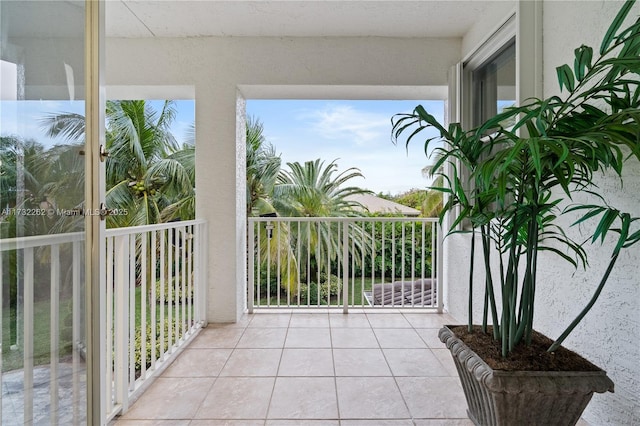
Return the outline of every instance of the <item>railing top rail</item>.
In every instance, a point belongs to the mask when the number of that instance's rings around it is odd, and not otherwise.
[[[106,236],[111,237],[142,233],[160,230],[170,229],[207,223],[203,218],[194,220],[170,222],[159,224],[147,225],[131,227],[117,228],[106,229]]]
[[[438,218],[396,217],[373,217],[366,216],[362,217],[249,217],[248,219],[249,223],[276,222],[426,222],[438,222]]]
[[[20,249],[54,245],[82,241],[85,239],[85,232],[74,232],[72,233],[50,234],[12,238],[0,239],[0,251],[6,251]]]
[[[71,233],[49,234],[11,238],[0,239],[0,252],[20,249],[31,248],[76,242],[85,240],[85,232],[75,232]],[[143,233],[158,230],[169,229],[202,224],[207,222],[202,219],[193,220],[132,227],[107,229],[105,234],[108,237],[127,235],[138,233]]]

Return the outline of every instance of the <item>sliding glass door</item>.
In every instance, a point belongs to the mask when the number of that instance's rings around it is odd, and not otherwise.
[[[4,1],[0,1],[0,83],[0,283],[1,361],[0,384],[2,389],[0,419],[1,424],[87,424],[87,383],[91,383],[87,368],[91,350],[88,346],[87,296],[85,254],[87,236],[85,175],[85,156],[89,151],[85,145],[85,98],[89,92],[85,88],[85,18],[85,1]]]

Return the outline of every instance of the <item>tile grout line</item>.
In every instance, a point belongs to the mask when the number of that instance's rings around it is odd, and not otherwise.
[[[342,425],[341,416],[342,418],[340,407],[340,403],[338,395],[337,373],[335,364],[335,356],[333,340],[333,328],[331,325],[331,320],[328,316],[329,324],[330,342],[331,352],[331,356],[333,371],[334,386],[336,402],[337,414],[338,426]]]
[[[240,341],[244,335],[251,321],[247,325],[242,328],[242,332],[237,340],[231,349],[231,351],[220,369],[215,377],[210,387],[206,393],[203,399],[196,410],[193,417],[197,417],[198,413],[202,408],[202,406],[207,397],[212,390],[215,384],[218,383],[221,374],[228,362],[231,357],[235,352]],[[202,348],[205,349],[215,349],[213,348]],[[190,420],[192,421],[195,419],[193,418]],[[221,349],[226,349],[225,347]]]
[[[268,402],[267,406],[267,410],[265,414],[264,424],[266,425],[269,419],[269,415],[277,381],[279,376],[278,375],[284,352],[286,345],[287,338],[288,336],[292,318],[292,314],[289,312],[289,320],[287,323],[286,330],[281,350],[280,359],[278,364],[278,368],[276,372],[273,383],[270,396]]]

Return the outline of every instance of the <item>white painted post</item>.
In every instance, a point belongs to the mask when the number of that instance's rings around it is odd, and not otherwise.
[[[141,281],[140,303],[141,317],[140,322],[141,344],[141,379],[145,381],[147,373],[146,361],[147,347],[147,265],[147,253],[148,249],[147,232],[141,234],[140,245],[140,251],[141,257],[140,261]]]
[[[115,251],[116,256],[115,263],[115,304],[115,334],[114,338],[115,352],[115,403],[121,405],[123,412],[128,409],[128,354],[129,336],[127,322],[129,314],[128,292],[129,280],[127,264],[129,256],[129,251],[128,236],[124,235],[115,237]]]
[[[252,314],[254,309],[255,275],[255,229],[256,223],[252,221],[249,221],[248,238],[248,296],[247,305],[249,314]]]
[[[128,388],[131,393],[135,388],[135,353],[136,349],[135,344],[135,331],[136,327],[135,318],[135,305],[136,299],[135,294],[136,284],[136,234],[130,234],[128,237],[129,248],[128,252],[129,256],[129,268],[128,279],[124,282],[129,291],[129,310],[128,314],[129,324],[129,340],[129,352],[128,373],[129,371]]]
[[[103,400],[105,407],[105,413],[112,413],[114,404],[113,397],[113,362],[114,320],[114,276],[113,237],[106,237],[106,307],[105,312],[106,322],[105,360],[105,382]]]
[[[443,259],[442,252],[443,240],[439,233],[437,235],[438,227],[435,221],[432,224],[432,287],[433,289],[435,279],[437,281],[435,286],[437,289],[437,313],[443,313],[443,281],[442,264]],[[436,262],[433,261],[433,254],[435,251]]]
[[[348,254],[349,232],[348,234],[349,221],[345,221],[341,223],[343,228],[342,233],[342,249],[343,279],[343,313],[346,314],[348,313],[348,285],[347,285],[349,277]]]

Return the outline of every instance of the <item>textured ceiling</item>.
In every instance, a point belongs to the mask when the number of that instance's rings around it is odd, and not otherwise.
[[[478,20],[488,16],[506,16],[514,3],[508,0],[494,1],[471,0],[375,1],[362,0],[350,1],[249,1],[135,0],[107,0],[106,5],[106,37],[183,37],[216,36],[371,36],[398,37],[460,37]]]
[[[502,0],[494,1],[472,0],[373,1],[369,0],[341,1],[330,0],[320,1],[272,1],[164,0],[105,0],[106,37],[188,37],[211,36],[329,37],[336,36],[427,37],[462,37],[475,22],[484,19],[495,22],[505,17],[513,8],[514,0]],[[82,0],[47,1],[4,1],[0,3],[2,11],[0,15],[3,33],[10,37],[80,37],[84,23]]]

